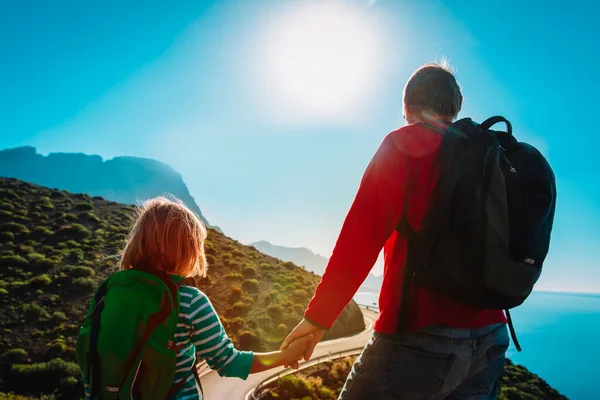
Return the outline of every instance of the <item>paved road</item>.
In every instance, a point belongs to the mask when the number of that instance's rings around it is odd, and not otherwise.
[[[205,398],[211,400],[243,400],[248,392],[257,386],[264,380],[284,370],[284,367],[279,367],[270,370],[255,374],[251,374],[246,381],[236,378],[225,378],[221,377],[215,372],[209,369],[200,368],[201,380],[203,387]],[[332,340],[319,343],[316,348],[313,354],[313,358],[328,355],[330,351],[333,354],[364,346],[371,337],[373,330],[373,323],[377,319],[378,313],[370,310],[362,309],[367,329],[360,333],[350,337]]]

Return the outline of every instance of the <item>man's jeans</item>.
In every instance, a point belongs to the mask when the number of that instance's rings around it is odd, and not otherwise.
[[[499,379],[505,363],[505,353],[509,345],[509,338],[506,324],[497,324],[478,329],[457,329],[441,326],[431,326],[416,332],[399,335],[387,335],[375,333],[353,366],[339,398],[345,400],[390,400],[394,399],[407,400],[436,400],[440,399],[457,400],[494,400],[497,396]]]

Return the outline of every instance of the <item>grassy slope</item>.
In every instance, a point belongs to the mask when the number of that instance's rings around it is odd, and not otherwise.
[[[284,376],[266,388],[261,398],[265,400],[288,400],[294,398],[303,399],[313,399],[332,400],[336,399],[342,387],[356,357],[348,357],[331,362],[328,361],[301,371],[293,375]],[[565,396],[559,394],[556,390],[552,388],[542,379],[521,366],[515,365],[507,361],[498,396],[498,400],[566,400]]]
[[[132,206],[46,188],[11,179],[0,178],[0,356],[0,391],[28,392],[38,395],[59,387],[65,398],[70,398],[81,389],[77,379],[78,371],[71,362],[75,361],[74,347],[79,326],[93,292],[100,281],[115,270],[117,254],[122,247],[131,222]],[[228,333],[239,348],[257,350],[273,350],[299,320],[318,280],[317,276],[296,266],[262,254],[252,247],[245,246],[211,229],[206,245],[207,256],[210,266],[208,278],[200,282],[200,287],[207,293],[221,317]],[[359,331],[364,327],[361,313],[352,301],[328,335],[334,337]]]

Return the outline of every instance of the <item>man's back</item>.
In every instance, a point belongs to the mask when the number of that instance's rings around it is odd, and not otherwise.
[[[380,316],[375,325],[375,331],[387,334],[396,333],[401,302],[407,244],[406,240],[395,229],[405,214],[413,229],[418,230],[426,213],[430,196],[436,181],[433,166],[442,138],[438,132],[420,125],[410,125],[390,133],[385,139],[366,171],[354,203],[346,219],[326,272],[306,313],[306,317],[317,324],[327,327],[336,319],[343,306],[339,300],[351,297],[372,267],[371,259],[376,258],[384,240],[384,278],[379,300]],[[476,309],[413,284],[409,298],[407,330],[416,330],[429,325],[444,325],[456,328],[477,328],[496,323],[507,322],[501,310]]]
[[[398,324],[403,289],[407,244],[405,237],[398,233],[407,219],[412,229],[418,230],[428,212],[429,200],[436,182],[434,163],[442,140],[442,134],[418,124],[446,126],[440,121],[455,121],[462,106],[461,90],[451,71],[443,65],[428,64],[416,70],[405,86],[403,100],[405,118],[409,125],[387,135],[368,166],[342,228],[327,268],[305,313],[305,317],[285,340],[282,347],[307,334],[313,334],[314,339],[304,356],[308,360],[317,342],[323,337],[323,330],[331,327],[344,307],[351,299],[372,268],[381,250],[385,254],[384,280],[379,301],[381,315],[375,325],[375,333],[355,363],[339,398],[344,400],[365,399],[433,399],[492,400],[496,398],[499,379],[504,363],[504,354],[509,344],[505,315],[499,310],[476,309],[420,287],[412,279],[408,287],[406,324]]]

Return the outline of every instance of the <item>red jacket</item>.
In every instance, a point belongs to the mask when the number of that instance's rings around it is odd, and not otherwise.
[[[441,141],[441,134],[419,125],[410,125],[390,133],[383,141],[367,168],[353,203],[344,223],[326,270],[304,315],[309,321],[323,328],[330,328],[343,309],[352,298],[372,268],[382,248],[384,249],[384,278],[379,300],[380,316],[374,327],[379,333],[394,333],[397,329],[406,254],[406,240],[395,231],[405,209],[408,220],[414,229],[418,230],[425,214],[428,201],[435,179],[428,179]],[[415,284],[411,284],[408,314],[408,330],[415,330],[433,324],[440,324],[457,328],[475,328],[507,321],[502,310],[477,309],[457,302],[442,295],[430,292]],[[418,169],[419,174],[412,173]]]

